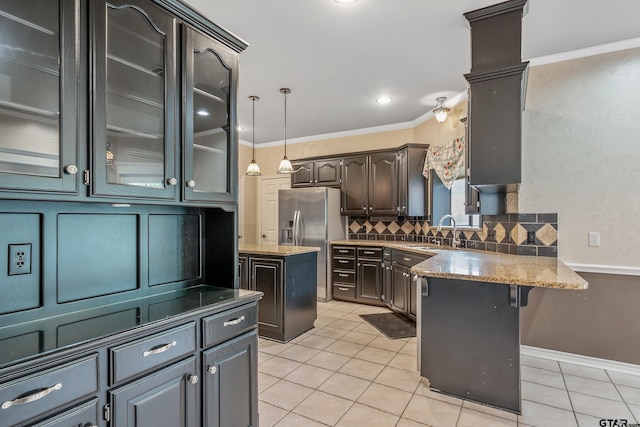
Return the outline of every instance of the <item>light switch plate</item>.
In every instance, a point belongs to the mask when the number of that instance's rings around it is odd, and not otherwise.
[[[599,247],[600,245],[600,233],[598,232],[588,232],[588,243],[590,247]]]

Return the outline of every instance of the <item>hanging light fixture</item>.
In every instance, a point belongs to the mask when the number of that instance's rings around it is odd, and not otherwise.
[[[255,101],[259,101],[259,97],[255,96],[249,96],[249,98],[252,102],[252,151],[252,159],[251,163],[247,167],[246,175],[251,176],[257,176],[261,175],[261,172],[259,166],[255,160]]]
[[[286,129],[287,107],[287,94],[291,93],[291,90],[288,88],[281,88],[280,91],[284,96],[284,156],[280,163],[277,173],[282,174],[289,174],[294,172],[291,162],[288,159],[286,153]]]
[[[438,97],[436,100],[438,104],[437,105],[435,109],[433,111],[435,117],[437,121],[441,123],[445,121],[447,117],[449,109],[444,105],[444,101],[446,101],[447,97]]]

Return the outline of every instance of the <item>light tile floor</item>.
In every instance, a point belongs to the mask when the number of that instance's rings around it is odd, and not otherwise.
[[[599,427],[601,419],[627,419],[629,425],[640,421],[640,377],[528,356],[522,356],[522,416],[430,391],[425,380],[417,372],[417,338],[390,340],[361,319],[358,315],[388,311],[384,308],[334,301],[326,303],[318,303],[318,317],[315,328],[286,344],[259,339],[259,401],[260,427],[324,427],[328,426],[347,427],[517,427]]]

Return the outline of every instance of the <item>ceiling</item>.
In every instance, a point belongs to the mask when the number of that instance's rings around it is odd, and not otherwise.
[[[360,0],[346,5],[329,0],[182,0],[213,22],[248,42],[249,46],[240,56],[238,107],[241,140],[252,142],[251,124],[252,114],[250,95],[260,96],[255,105],[255,143],[282,141],[284,134],[284,98],[278,89],[288,86],[292,91],[287,100],[287,140],[413,121],[433,109],[438,96],[452,97],[466,90],[464,74],[470,71],[470,34],[462,13],[501,2],[493,0]],[[523,21],[523,60],[640,37],[640,2],[636,0],[529,0],[529,10]],[[376,103],[374,99],[383,94],[391,96],[394,101],[384,106]]]

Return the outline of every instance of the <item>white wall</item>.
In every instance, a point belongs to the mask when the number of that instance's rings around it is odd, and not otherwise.
[[[640,247],[636,230],[640,219],[640,48],[622,51],[534,67],[530,69],[525,112],[523,116],[523,179],[519,194],[519,212],[557,212],[559,229],[559,258],[565,262],[640,267]],[[588,247],[588,231],[601,232],[601,247]]]

